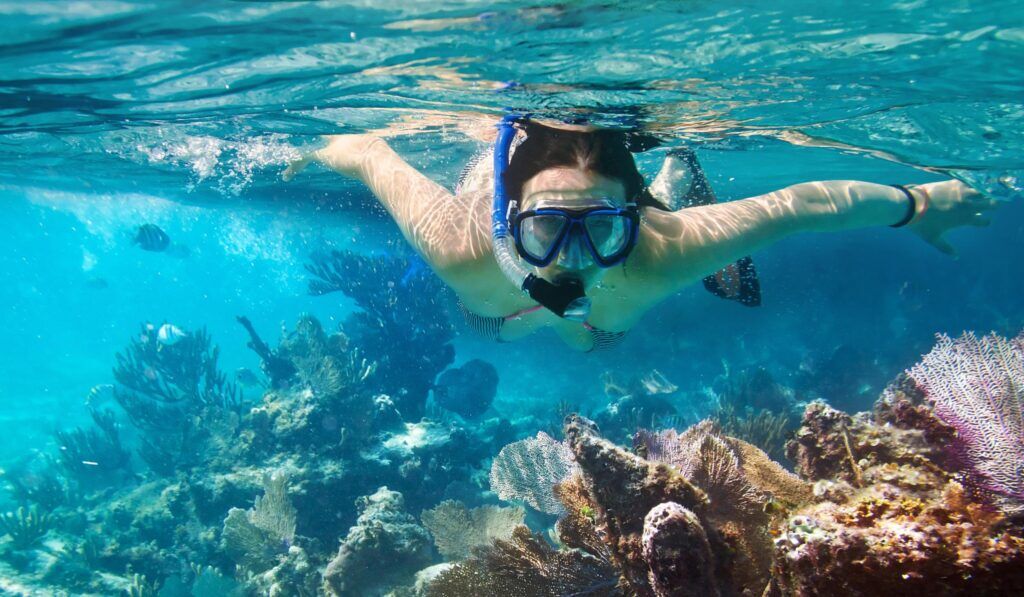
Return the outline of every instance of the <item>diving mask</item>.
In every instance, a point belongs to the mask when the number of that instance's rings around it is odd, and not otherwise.
[[[636,244],[639,225],[639,212],[636,204],[629,204],[624,208],[616,208],[609,202],[602,202],[606,204],[582,209],[570,209],[546,207],[510,213],[509,220],[518,253],[523,260],[537,267],[546,267],[557,258],[568,243],[575,243],[570,248],[586,247],[595,263],[604,268],[612,267],[624,261]]]

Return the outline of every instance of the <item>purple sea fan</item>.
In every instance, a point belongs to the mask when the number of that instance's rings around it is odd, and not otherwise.
[[[963,467],[969,482],[991,498],[1004,513],[1011,515],[1024,515],[1024,333],[1009,341],[994,333],[979,339],[972,333],[966,332],[956,340],[942,334],[938,335],[936,346],[907,372],[924,392],[940,419],[957,430],[957,435],[950,448]]]

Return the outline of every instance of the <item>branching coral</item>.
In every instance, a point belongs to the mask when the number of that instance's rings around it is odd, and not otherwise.
[[[400,411],[407,417],[418,417],[422,414],[427,395],[436,376],[454,361],[453,328],[440,299],[444,292],[444,285],[420,260],[381,256],[374,257],[335,251],[328,254],[316,254],[305,268],[315,277],[309,284],[310,293],[316,295],[340,291],[355,300],[361,310],[348,318],[343,325],[345,331],[361,348],[368,359],[380,364],[378,383],[380,390],[395,399]]]
[[[203,406],[238,409],[241,399],[240,391],[216,368],[220,349],[212,345],[210,338],[204,328],[186,335],[174,344],[161,342],[155,326],[147,325],[142,328],[139,336],[132,339],[125,351],[116,355],[117,363],[114,369],[115,378],[121,386],[116,396],[123,406],[133,398],[150,400],[165,405],[179,405],[187,409],[196,409]],[[160,422],[146,419],[146,423],[155,424]],[[129,415],[142,414],[129,411]]]
[[[249,319],[239,315],[236,319],[245,329],[251,338],[246,345],[258,355],[261,361],[261,367],[270,379],[270,386],[275,389],[284,388],[296,373],[294,364],[287,358],[282,357],[277,351],[273,350],[262,340]]]
[[[188,334],[172,344],[161,341],[156,326],[146,325],[122,353],[118,354],[114,374],[119,386],[115,388],[114,395],[134,426],[143,432],[139,454],[156,473],[167,475],[182,467],[194,466],[199,459],[209,433],[203,419],[230,414],[236,418],[242,410],[243,396],[218,368],[219,349],[212,344],[209,336],[204,329]]]
[[[64,504],[69,498],[69,492],[62,477],[58,475],[56,461],[47,455],[45,458],[18,464],[13,467],[0,471],[0,475],[7,483],[8,488],[12,496],[20,505],[35,505],[44,512],[51,512],[56,508]]]
[[[949,448],[966,473],[971,486],[985,493],[1007,514],[1024,515],[1024,390],[1024,333],[1012,342],[994,334],[978,338],[972,333],[966,333],[956,340],[940,334],[934,349],[907,373],[921,387],[939,419],[956,430]]]
[[[27,509],[23,507],[19,507],[16,512],[7,512],[0,515],[0,530],[9,535],[13,546],[17,549],[27,549],[33,546],[50,530],[52,521],[50,514],[45,512],[41,513],[34,507]]]
[[[509,597],[559,597],[569,595],[600,597],[623,595],[617,586],[618,579],[614,570],[605,562],[578,550],[554,550],[542,537],[532,534],[526,526],[519,526],[514,531],[511,540],[498,540],[491,546],[480,550],[477,555],[441,573],[430,585],[426,595],[430,597],[477,597],[483,595]]]
[[[425,528],[429,531],[440,554],[449,560],[463,559],[469,556],[473,548],[487,545],[497,539],[508,539],[516,527],[524,523],[525,511],[521,508],[501,507],[490,505],[469,509],[462,502],[446,500],[434,508],[421,513],[421,519]]]
[[[790,417],[784,413],[779,413],[767,410],[762,410],[756,413],[747,411],[740,413],[730,404],[722,407],[712,416],[726,435],[749,442],[762,450],[770,457],[774,459],[780,459],[784,456],[786,437],[790,427]]]
[[[96,426],[87,430],[79,428],[72,431],[57,431],[55,435],[59,448],[59,461],[67,476],[87,485],[112,482],[119,473],[131,473],[130,453],[121,444],[119,431],[113,411],[90,409],[90,414]]]

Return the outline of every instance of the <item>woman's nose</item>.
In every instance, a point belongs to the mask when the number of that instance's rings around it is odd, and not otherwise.
[[[582,245],[583,241],[579,234],[572,233],[567,240],[560,253],[556,264],[562,268],[579,270],[587,268],[591,265],[589,257],[584,249]]]

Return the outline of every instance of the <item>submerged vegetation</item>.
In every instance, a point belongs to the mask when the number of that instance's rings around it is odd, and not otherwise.
[[[885,389],[871,413],[847,414],[821,401],[802,403],[761,369],[725,376],[705,393],[701,411],[657,370],[623,381],[605,376],[605,405],[584,418],[567,401],[551,407],[562,423],[553,429],[546,416],[505,419],[494,411],[495,369],[473,360],[453,370],[452,333],[440,287],[406,260],[335,253],[312,264],[313,292],[344,291],[361,309],[332,330],[305,314],[272,345],[259,336],[260,321],[239,318],[270,383],[260,398],[247,400],[219,369],[217,348],[204,330],[165,333],[146,325],[118,356],[114,370],[116,409],[91,408],[92,428],[58,432],[56,452],[7,471],[4,477],[19,508],[0,517],[3,570],[26,586],[94,595],[296,595],[424,596],[531,595],[741,595],[1013,593],[1024,590],[1023,480],[1017,463],[1024,440],[1018,420],[1024,398],[1024,337],[941,339],[932,353]]]

